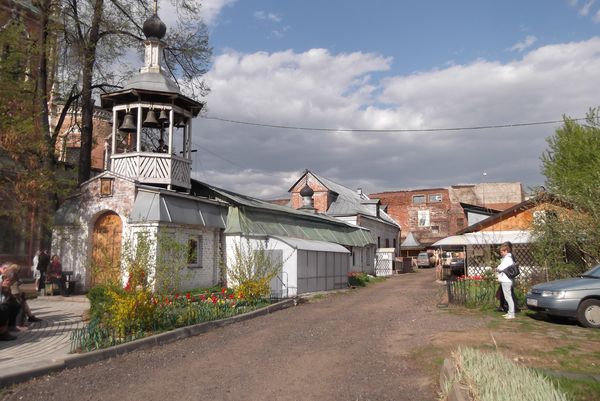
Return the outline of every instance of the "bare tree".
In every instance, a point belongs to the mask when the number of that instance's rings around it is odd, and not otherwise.
[[[156,2],[152,9],[146,1],[138,0],[91,0],[84,2],[77,0],[62,0],[63,38],[62,68],[65,78],[58,83],[59,91],[67,95],[66,104],[70,105],[76,97],[81,106],[81,141],[78,178],[80,184],[91,177],[91,154],[93,143],[93,125],[94,97],[101,92],[121,85],[133,72],[131,59],[141,48],[140,44],[144,39],[142,29],[143,22],[156,11]],[[196,99],[206,95],[208,89],[202,78],[210,59],[212,49],[209,47],[207,31],[199,15],[200,5],[199,0],[174,0],[172,4],[177,11],[177,24],[169,30],[164,40],[168,45],[165,51],[165,63],[173,78],[180,86],[185,94]]]

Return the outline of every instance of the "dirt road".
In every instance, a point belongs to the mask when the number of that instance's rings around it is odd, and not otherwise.
[[[272,314],[222,328],[174,343],[133,353],[84,367],[65,371],[15,386],[5,394],[5,400],[116,400],[120,401],[141,400],[390,400],[436,400],[437,373],[431,369],[431,361],[422,360],[433,337],[441,331],[467,332],[485,326],[485,319],[451,314],[436,306],[439,301],[439,286],[435,283],[433,269],[395,276],[384,282],[341,293],[314,298],[309,302]]]

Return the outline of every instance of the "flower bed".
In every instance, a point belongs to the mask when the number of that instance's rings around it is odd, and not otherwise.
[[[72,333],[71,338],[71,352],[82,352],[109,347],[161,332],[177,328],[233,316],[260,308],[269,304],[267,301],[251,302],[246,301],[242,293],[236,293],[224,287],[220,292],[202,293],[194,295],[190,292],[168,296],[160,296],[142,288],[134,290],[127,287],[123,289],[112,286],[95,289],[91,296],[91,319],[88,325]]]

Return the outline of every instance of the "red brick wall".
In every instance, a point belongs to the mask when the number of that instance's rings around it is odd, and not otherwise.
[[[313,199],[314,203],[313,206],[318,213],[325,213],[331,204],[333,196],[327,188],[322,185],[319,181],[315,179],[312,175],[308,174],[293,187],[291,191],[291,207],[298,210],[303,204],[303,200],[300,194],[300,192],[308,182],[308,186],[314,191]]]
[[[380,199],[382,204],[387,206],[387,213],[400,223],[401,227],[401,242],[405,239],[408,233],[412,232],[415,237],[423,244],[429,244],[453,234],[464,226],[457,227],[457,220],[463,218],[464,214],[459,204],[452,203],[449,196],[448,190],[443,188],[377,193],[368,195],[371,199],[376,198]],[[429,211],[430,219],[430,226],[426,227],[419,227],[418,222],[418,213],[420,210]],[[425,195],[425,203],[417,204],[413,203],[413,197]],[[440,202],[429,202],[429,196],[440,194],[442,198]]]
[[[69,112],[64,121],[56,143],[56,151],[60,159],[68,163],[77,164],[79,159],[79,152],[81,137],[80,133],[77,128],[81,122],[81,114],[75,115]],[[91,163],[92,169],[100,170],[104,170],[104,162],[105,140],[112,134],[112,128],[109,122],[109,115],[106,113],[99,112],[94,114],[93,121],[93,142]],[[57,123],[61,109],[60,106],[52,112],[52,127]],[[67,147],[64,154],[65,158],[63,160],[63,146]]]

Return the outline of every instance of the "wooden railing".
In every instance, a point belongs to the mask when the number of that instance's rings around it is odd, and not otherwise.
[[[186,188],[190,188],[191,164],[191,160],[170,154],[162,153],[135,152],[133,153],[117,154],[111,156],[111,171],[117,174],[127,177],[135,179],[142,183],[175,185]]]

